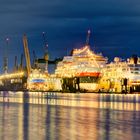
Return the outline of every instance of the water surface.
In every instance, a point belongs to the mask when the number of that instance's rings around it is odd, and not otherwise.
[[[132,140],[138,140],[140,137],[140,94],[129,94],[125,95],[117,94],[104,94],[86,93],[78,94],[58,93],[26,92],[0,92],[0,140],[125,140],[123,139]]]

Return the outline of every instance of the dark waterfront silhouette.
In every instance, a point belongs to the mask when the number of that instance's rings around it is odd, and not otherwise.
[[[128,140],[139,139],[140,135],[140,94],[129,94],[125,95],[117,94],[105,94],[83,93],[81,94],[51,93],[31,92],[33,93],[11,92],[0,92],[0,139],[3,140],[41,140],[91,140],[122,140],[126,139]]]

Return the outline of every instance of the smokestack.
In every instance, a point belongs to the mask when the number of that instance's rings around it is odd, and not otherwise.
[[[135,65],[136,63],[137,65],[138,59],[137,55],[133,55],[132,57]]]

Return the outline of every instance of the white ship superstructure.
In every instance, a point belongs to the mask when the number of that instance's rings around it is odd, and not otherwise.
[[[71,56],[65,56],[62,61],[58,63],[55,73],[57,77],[66,78],[77,78],[75,79],[79,81],[79,86],[80,90],[91,91],[97,91],[98,89],[98,81],[101,76],[102,75],[101,70],[105,65],[107,61],[107,58],[103,57],[102,54],[96,54],[91,50],[89,45],[85,45],[83,48],[79,49],[74,49]]]
[[[100,76],[101,72],[101,67],[102,69],[105,65],[107,61],[106,57],[105,59],[101,54],[96,54],[90,50],[89,46],[86,46],[80,49],[77,49],[73,50],[73,52],[72,56],[65,56],[62,61],[58,63],[57,68],[55,72],[55,74],[59,77],[65,77],[82,76]]]
[[[133,58],[126,60],[128,61],[123,61],[119,58],[116,57],[114,60],[114,62],[111,62],[109,65],[108,63],[104,69],[102,69],[103,76],[101,80],[101,90],[109,91],[110,90],[116,92],[122,92],[124,90],[124,86],[125,86],[127,91],[137,91],[140,87],[140,63],[139,58],[135,58],[137,59],[137,62],[135,63]]]

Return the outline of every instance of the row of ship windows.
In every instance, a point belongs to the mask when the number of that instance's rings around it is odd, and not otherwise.
[[[114,74],[109,73],[105,73],[105,76],[117,76],[121,74],[119,73],[112,73]],[[140,74],[140,72],[135,71],[131,71],[132,74]]]
[[[133,71],[139,71],[140,73],[140,68],[129,68],[131,69],[127,68],[119,69],[122,71],[130,71],[128,70]],[[116,71],[116,69],[109,69],[106,71]]]
[[[140,67],[132,67],[134,68],[131,67],[129,68],[122,68],[122,71],[135,70],[136,70],[140,71]],[[111,68],[107,67],[109,71],[110,70],[115,69],[117,68]]]
[[[131,71],[131,73],[138,74],[140,74],[140,72],[136,71]]]

